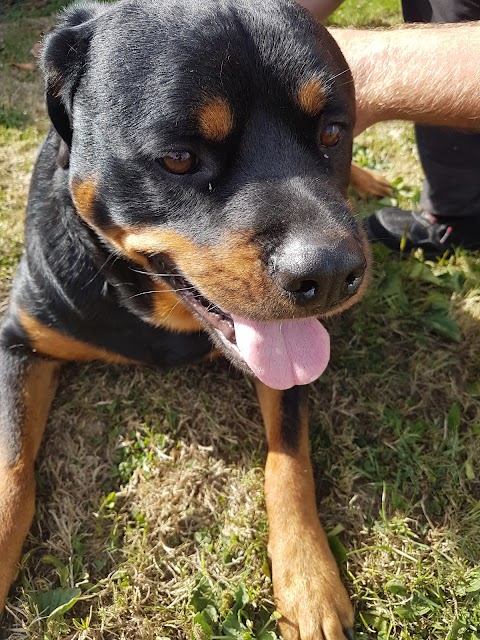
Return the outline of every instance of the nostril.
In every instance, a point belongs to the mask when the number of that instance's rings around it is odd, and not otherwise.
[[[298,297],[300,299],[305,300],[309,300],[315,297],[318,291],[318,282],[313,279],[303,279],[293,276],[292,273],[287,270],[277,273],[277,279],[283,290]]]
[[[349,296],[354,295],[358,290],[363,279],[364,271],[364,267],[353,270],[346,278],[344,284],[346,292]]]
[[[315,280],[302,280],[297,292],[302,294],[305,299],[310,299],[316,296],[318,284]]]

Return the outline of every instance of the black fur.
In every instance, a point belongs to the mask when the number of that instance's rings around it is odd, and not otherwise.
[[[31,358],[21,347],[15,347],[3,350],[4,345],[0,343],[0,399],[0,469],[6,466],[14,465],[20,454],[22,443],[20,430],[18,426],[22,423],[24,412],[22,388],[25,382]],[[4,340],[8,341],[10,330],[7,322],[4,328],[3,335],[5,336]]]
[[[302,423],[305,429],[307,414],[308,390],[308,386],[296,386],[283,392],[281,398],[281,434],[283,443],[292,453],[298,450],[300,437],[302,432]]]

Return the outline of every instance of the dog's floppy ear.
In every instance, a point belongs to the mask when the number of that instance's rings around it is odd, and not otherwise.
[[[72,119],[71,115],[74,94],[82,76],[94,28],[95,17],[105,9],[102,5],[95,3],[84,3],[72,7],[65,11],[57,28],[45,38],[41,53],[41,65],[45,80],[47,109],[54,127],[70,149],[72,139]]]

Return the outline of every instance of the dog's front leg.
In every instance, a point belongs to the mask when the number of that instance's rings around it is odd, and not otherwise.
[[[276,606],[282,617],[279,622],[281,631],[285,640],[342,640],[352,638],[353,612],[348,596],[339,576],[339,572],[317,514],[313,475],[309,456],[307,406],[308,387],[294,387],[285,391],[273,390],[257,382],[257,390],[267,434],[268,452],[265,474],[265,497],[270,530],[268,547],[272,565],[272,576]]]
[[[4,606],[9,587],[16,574],[24,540],[29,530],[34,514],[35,493],[34,462],[38,450],[51,403],[55,393],[60,363],[38,357],[25,351],[23,347],[8,347],[0,346],[0,612]]]

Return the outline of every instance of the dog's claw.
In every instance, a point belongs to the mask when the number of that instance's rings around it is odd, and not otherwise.
[[[348,640],[354,640],[354,632],[352,628],[348,628],[350,629],[343,629],[344,634],[347,639]]]

